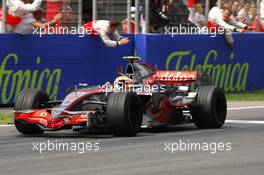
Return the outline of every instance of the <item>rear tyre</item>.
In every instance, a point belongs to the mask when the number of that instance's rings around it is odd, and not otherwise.
[[[194,104],[193,108],[191,111],[191,113],[195,122],[196,126],[199,128],[220,128],[224,125],[226,117],[227,111],[227,106],[225,92],[221,88],[213,86],[202,86],[197,89],[197,95]]]
[[[115,136],[135,136],[139,131],[141,127],[142,123],[143,115],[142,104],[140,98],[134,93],[112,93],[109,97],[107,107],[107,115],[108,121]]]
[[[48,95],[44,92],[40,90],[36,89],[26,89],[22,90],[17,98],[14,109],[15,111],[28,110],[35,109],[39,109],[43,108],[43,103],[49,101],[49,99]],[[38,125],[32,124],[24,123],[20,121],[15,121],[15,126],[18,131],[23,134],[28,135],[38,134],[42,134],[44,131],[37,126]]]

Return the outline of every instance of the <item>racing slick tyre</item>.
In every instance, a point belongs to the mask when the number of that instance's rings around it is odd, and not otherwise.
[[[15,111],[27,110],[34,109],[39,109],[44,108],[40,105],[43,104],[45,102],[49,101],[49,99],[48,95],[44,92],[40,90],[36,89],[23,89],[17,98],[14,108]],[[34,124],[23,123],[19,121],[15,121],[15,126],[18,131],[23,134],[27,135],[42,134],[44,131]]]
[[[199,128],[220,128],[224,125],[226,117],[227,111],[227,106],[225,92],[221,88],[213,86],[200,86],[202,87],[198,87],[196,99],[195,99],[193,108],[191,111],[191,113],[195,122],[195,125]]]
[[[134,136],[138,133],[140,129],[142,124],[143,114],[142,104],[140,98],[134,93],[112,93],[109,97],[106,112],[107,116],[107,120],[109,123],[114,135],[117,136]]]

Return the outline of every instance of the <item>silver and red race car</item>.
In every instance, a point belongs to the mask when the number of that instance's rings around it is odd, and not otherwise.
[[[149,128],[167,125],[174,125],[188,123],[193,123],[200,128],[221,128],[225,122],[227,111],[227,106],[225,92],[221,88],[210,85],[210,78],[206,74],[195,71],[169,71],[157,70],[146,64],[139,62],[139,57],[130,56],[123,58],[129,61],[124,72],[121,65],[118,71],[119,75],[113,84],[107,83],[102,86],[96,86],[90,87],[84,84],[73,87],[68,90],[68,94],[63,100],[57,101],[50,101],[48,95],[41,90],[35,89],[25,89],[21,91],[16,101],[14,109],[14,120],[16,128],[20,133],[28,135],[41,134],[46,131],[55,131],[69,129],[80,131],[104,130],[117,136],[135,136],[140,130],[142,125],[143,117],[146,117],[146,123]]]

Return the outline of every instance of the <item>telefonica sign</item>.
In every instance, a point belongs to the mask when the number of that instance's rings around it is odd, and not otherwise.
[[[24,88],[36,88],[45,90],[51,97],[51,98],[56,99],[58,93],[58,89],[62,72],[62,70],[58,68],[52,70],[49,68],[44,68],[46,67],[40,69],[41,61],[41,57],[36,57],[35,62],[30,64],[30,69],[20,69],[24,66],[19,65],[19,57],[16,53],[11,53],[7,55],[2,60],[0,67],[0,91],[1,95],[0,99],[0,103],[5,104],[11,103],[19,94],[20,91]]]
[[[229,64],[224,63],[220,64],[215,63],[219,58],[217,50],[209,50],[203,60],[203,64],[196,64],[197,55],[190,50],[186,50],[184,51],[175,51],[169,54],[168,58],[166,60],[165,65],[166,71],[173,67],[176,71],[180,70],[184,71],[191,70],[197,70],[205,72],[212,76],[212,83],[225,89],[226,91],[233,92],[246,91],[247,79],[250,66],[248,62],[244,63],[237,62],[233,52],[231,53],[229,59]]]

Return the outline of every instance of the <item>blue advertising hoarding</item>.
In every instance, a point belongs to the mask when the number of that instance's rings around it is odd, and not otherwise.
[[[13,103],[15,99],[23,88],[27,87],[43,89],[54,99],[58,99],[63,97],[67,88],[80,83],[87,83],[91,85],[103,84],[107,81],[113,81],[116,75],[116,69],[118,65],[126,63],[122,59],[122,55],[134,55],[133,37],[129,36],[131,41],[129,45],[123,46],[116,48],[108,48],[96,37],[88,36],[83,38],[73,35],[48,35],[41,37],[34,35],[25,36],[15,35],[0,35],[1,40],[0,47],[0,104],[4,104]]]
[[[6,104],[13,103],[21,90],[26,87],[42,89],[49,93],[52,99],[61,99],[65,94],[65,90],[69,87],[81,83],[87,83],[91,85],[101,85],[108,81],[113,81],[117,74],[116,69],[119,64],[124,65],[126,62],[121,59],[124,56],[137,54],[146,62],[161,69],[174,70],[192,70],[196,69],[210,73],[214,84],[222,87],[229,92],[236,92],[254,89],[259,89],[264,88],[263,76],[264,77],[262,53],[264,35],[257,33],[252,33],[248,34],[234,34],[235,44],[233,49],[229,48],[225,41],[223,36],[212,37],[209,35],[174,35],[174,38],[169,35],[150,34],[128,35],[131,42],[127,45],[114,48],[109,48],[104,45],[99,37],[87,36],[81,38],[75,35],[46,35],[41,37],[34,35],[21,36],[19,35],[0,35],[1,42],[0,47],[0,104]]]
[[[264,35],[259,33],[247,33],[242,34],[235,34],[233,35],[235,42],[234,47],[230,48],[227,44],[223,36],[212,37],[211,35],[174,35],[174,38],[170,35],[137,35],[135,38],[137,54],[145,59],[146,62],[152,65],[157,65],[158,69],[175,70],[198,70],[206,72],[211,75],[213,84],[223,87],[228,92],[239,92],[247,90],[259,89],[264,88],[264,71],[263,48]],[[137,42],[139,41],[146,41],[144,42]],[[141,49],[143,46],[144,50]]]

